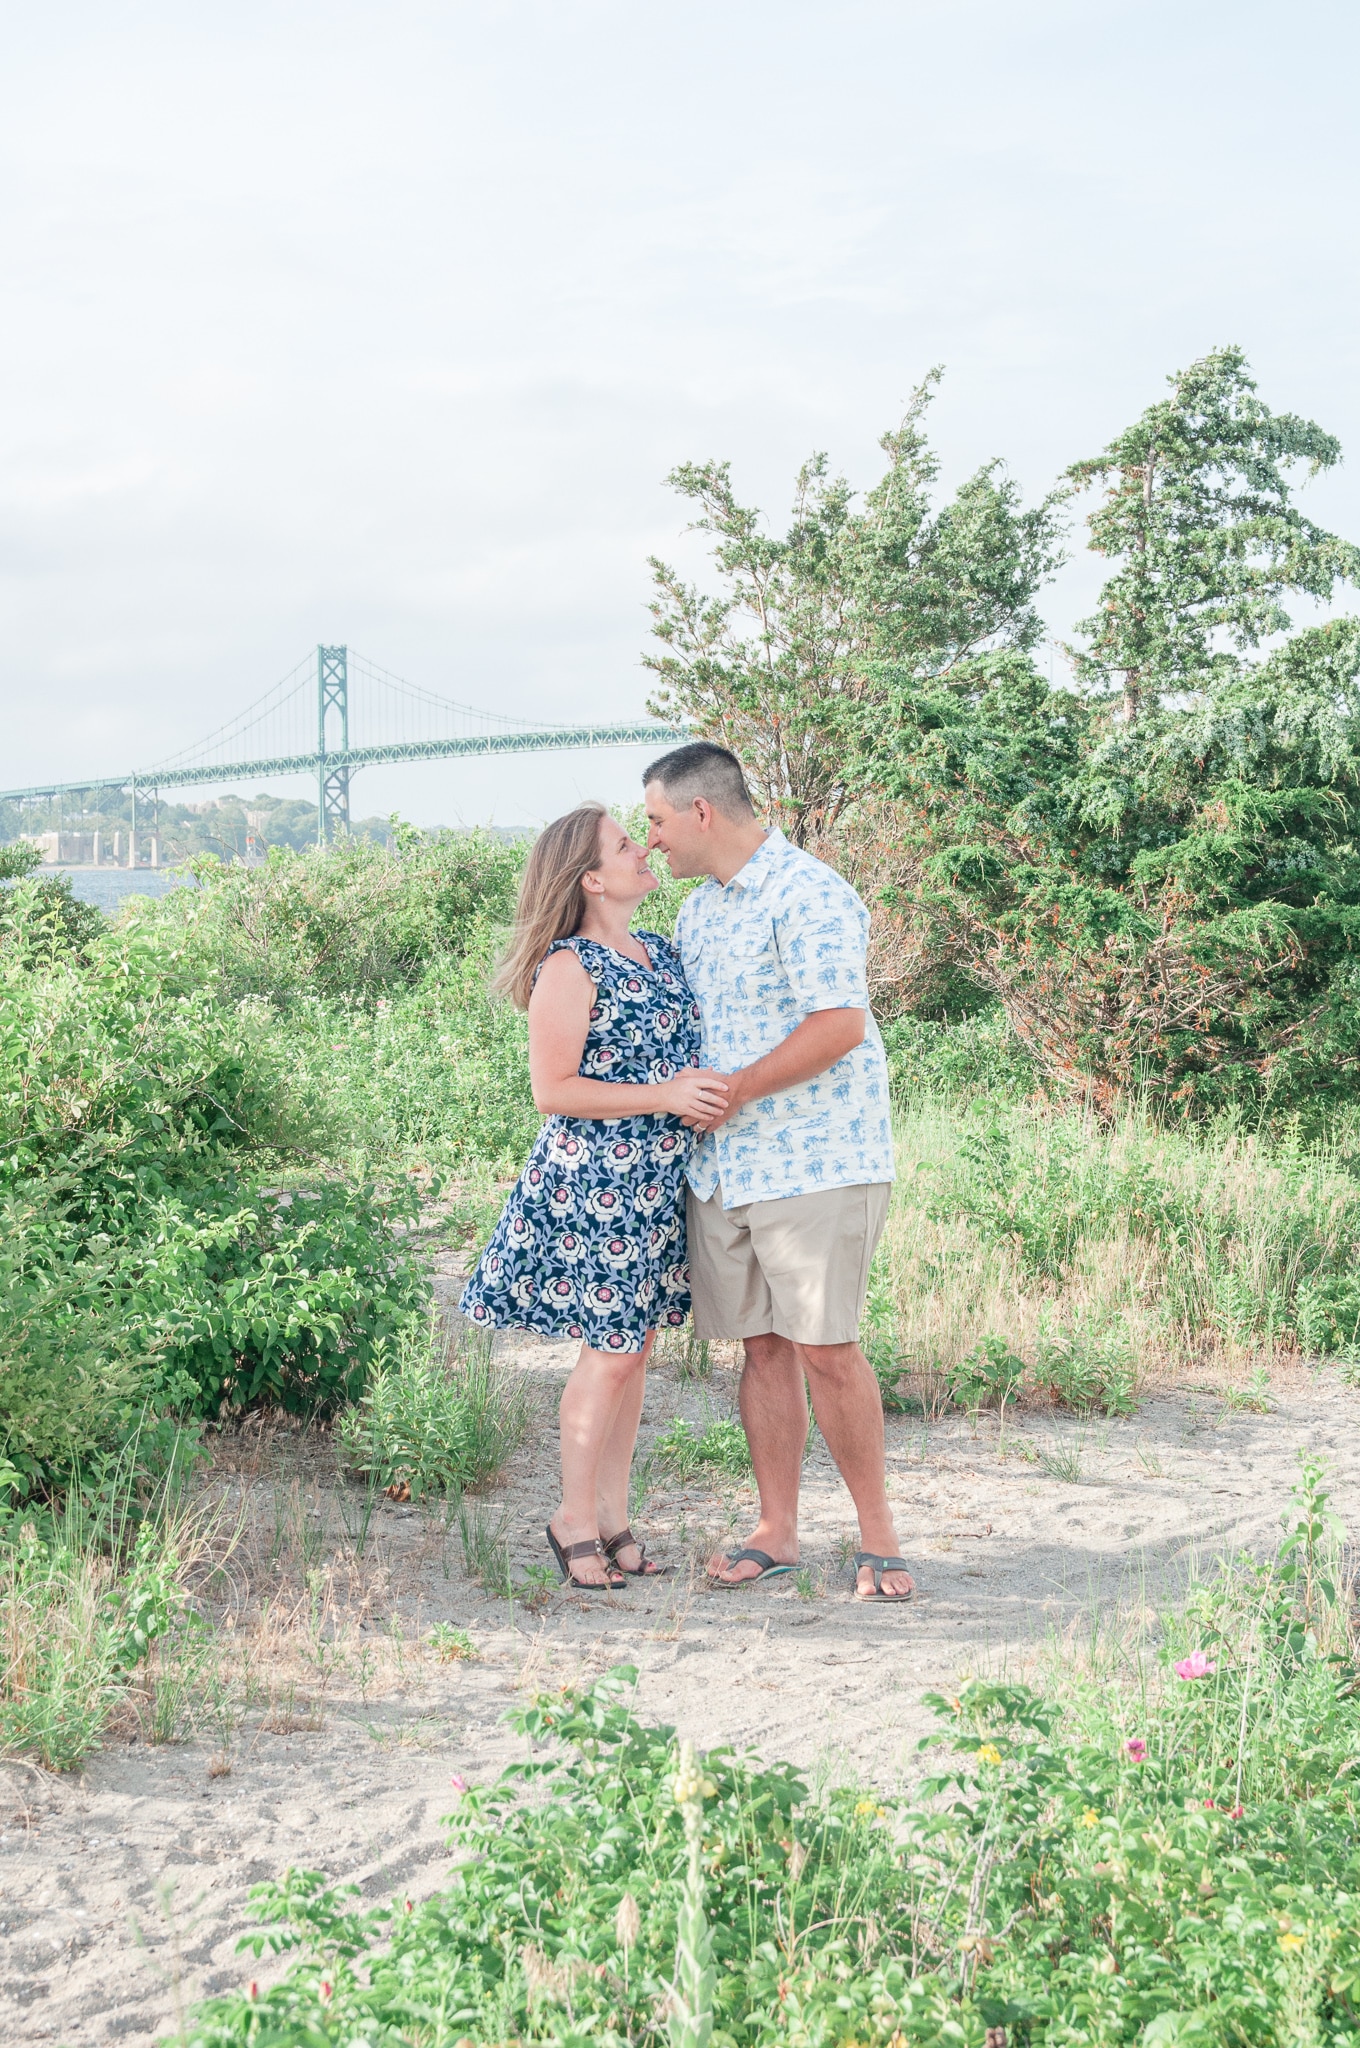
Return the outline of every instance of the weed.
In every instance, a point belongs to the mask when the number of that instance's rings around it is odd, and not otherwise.
[[[476,1661],[480,1654],[469,1632],[448,1622],[434,1624],[424,1640],[439,1662]]]
[[[628,1501],[630,1520],[641,1515],[650,1491],[654,1476],[656,1460],[654,1453],[649,1452],[640,1458],[635,1458],[629,1480],[629,1494]]]
[[[1251,1372],[1245,1386],[1223,1388],[1221,1396],[1226,1413],[1247,1412],[1267,1415],[1270,1411],[1270,1376],[1266,1367],[1257,1365]]]
[[[1025,1373],[1024,1362],[997,1335],[986,1335],[946,1377],[951,1398],[960,1406],[975,1414],[981,1406],[994,1402],[998,1405],[1003,1418],[1007,1401],[1017,1392]]]
[[[682,1418],[675,1421],[656,1441],[655,1454],[683,1483],[707,1468],[737,1479],[747,1479],[752,1471],[749,1444],[740,1423],[730,1418],[716,1418],[708,1422],[701,1432],[696,1432],[691,1424]]]
[[[1038,1449],[1038,1459],[1044,1470],[1051,1477],[1068,1484],[1084,1483],[1084,1445],[1081,1440],[1055,1438],[1049,1444]]]
[[[1041,1316],[1036,1351],[1035,1377],[1048,1386],[1054,1398],[1082,1415],[1098,1411],[1113,1415],[1129,1413],[1134,1406],[1132,1361],[1127,1329],[1121,1318],[1078,1310],[1065,1314],[1046,1312]]]

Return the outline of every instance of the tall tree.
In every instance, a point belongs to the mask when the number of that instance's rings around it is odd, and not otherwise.
[[[1293,504],[1291,471],[1302,462],[1310,478],[1340,460],[1340,444],[1316,424],[1292,413],[1273,414],[1259,399],[1240,348],[1219,348],[1172,378],[1170,396],[1149,408],[1099,455],[1074,463],[1067,474],[1078,488],[1104,487],[1104,498],[1089,520],[1092,549],[1122,564],[1102,589],[1096,614],[1080,623],[1089,645],[1073,654],[1076,675],[1090,689],[1120,688],[1126,721],[1175,694],[1207,691],[1239,674],[1245,656],[1292,625],[1282,600],[1289,592],[1326,600],[1340,577],[1355,578],[1358,550],[1305,519]]]
[[[830,476],[826,455],[814,455],[797,477],[791,526],[781,539],[766,533],[760,513],[737,500],[727,463],[682,464],[667,481],[698,509],[691,529],[711,535],[721,589],[709,594],[654,558],[653,631],[663,650],[643,657],[660,682],[649,708],[731,748],[745,761],[757,800],[800,844],[835,825],[853,790],[845,770],[853,729],[887,698],[877,672],[885,662],[923,677],[944,678],[985,648],[1028,648],[1042,631],[1033,596],[1059,563],[1059,492],[1027,511],[998,462],[984,466],[938,511],[930,503],[939,465],[923,433],[922,418],[940,373],[936,370],[919,387],[899,428],[881,438],[888,467],[859,510],[846,479]]]
[[[1283,599],[1292,592],[1323,601],[1360,572],[1360,551],[1303,518],[1292,503],[1292,468],[1335,462],[1337,444],[1311,421],[1271,413],[1257,399],[1240,350],[1221,349],[1171,380],[1171,395],[1070,477],[1105,488],[1091,522],[1092,544],[1117,562],[1075,662],[1077,688],[1053,691],[1021,653],[975,661],[943,683],[885,670],[891,715],[862,722],[858,770],[864,784],[890,792],[918,835],[918,914],[978,986],[993,992],[1052,1080],[1104,1104],[1133,1086],[1186,1108],[1252,1099],[1304,1105],[1337,1092],[1360,1095],[1360,822],[1360,620],[1345,618],[1295,631]]]

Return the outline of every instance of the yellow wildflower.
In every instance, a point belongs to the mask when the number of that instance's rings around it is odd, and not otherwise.
[[[877,1810],[875,1802],[868,1799],[860,1799],[853,1810],[856,1818],[866,1818],[874,1815]]]
[[[1003,1761],[1001,1751],[992,1743],[986,1742],[976,1751],[976,1757],[979,1762],[991,1765],[999,1765]]]
[[[1085,1828],[1094,1828],[1100,1824],[1100,1816],[1094,1808],[1089,1807],[1079,1816],[1078,1825]]]
[[[1280,1934],[1279,1941],[1281,1948],[1289,1952],[1295,1952],[1302,1949],[1306,1946],[1305,1937],[1295,1932],[1288,1931]]]

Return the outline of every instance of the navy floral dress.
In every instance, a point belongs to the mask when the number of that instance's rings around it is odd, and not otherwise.
[[[691,1307],[685,1235],[684,1178],[694,1135],[672,1115],[640,1114],[608,1120],[553,1115],[545,1121],[523,1172],[461,1298],[460,1309],[475,1325],[526,1328],[544,1335],[582,1339],[595,1350],[638,1351],[652,1327],[682,1325]],[[699,1060],[700,1016],[673,945],[658,934],[636,933],[653,963],[651,971],[600,942],[576,936],[553,944],[575,952],[597,990],[579,1070],[582,1077],[624,1083],[662,1083]]]

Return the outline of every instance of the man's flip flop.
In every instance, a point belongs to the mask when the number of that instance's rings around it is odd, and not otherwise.
[[[754,1548],[744,1548],[736,1553],[724,1556],[724,1564],[730,1568],[743,1561],[754,1561],[760,1568],[757,1574],[735,1580],[725,1579],[713,1574],[708,1574],[708,1582],[711,1587],[733,1590],[755,1585],[767,1579],[796,1571],[799,1567],[795,1564],[778,1562],[761,1550]]]
[[[855,1598],[864,1601],[876,1600],[894,1604],[907,1604],[913,1597],[914,1591],[902,1594],[882,1590],[882,1577],[885,1572],[900,1571],[909,1574],[910,1569],[905,1560],[899,1557],[888,1557],[862,1552],[855,1554],[851,1576],[851,1583]],[[874,1590],[870,1592],[859,1592],[857,1581],[859,1568],[868,1566],[871,1570]]]
[[[602,1539],[602,1551],[608,1562],[625,1575],[646,1578],[668,1575],[672,1568],[654,1562],[647,1557],[646,1545],[638,1542],[630,1528],[626,1527],[620,1533],[608,1539]],[[618,1560],[618,1551],[632,1544],[639,1549],[641,1562],[638,1568],[623,1567]]]
[[[564,1548],[549,1524],[544,1531],[555,1558],[562,1579],[581,1592],[595,1593],[617,1590],[625,1583],[620,1569],[605,1558],[604,1550],[598,1538],[581,1541]],[[595,1556],[605,1562],[610,1572],[620,1575],[607,1577],[603,1582],[586,1581],[576,1577],[570,1569],[571,1561]]]

